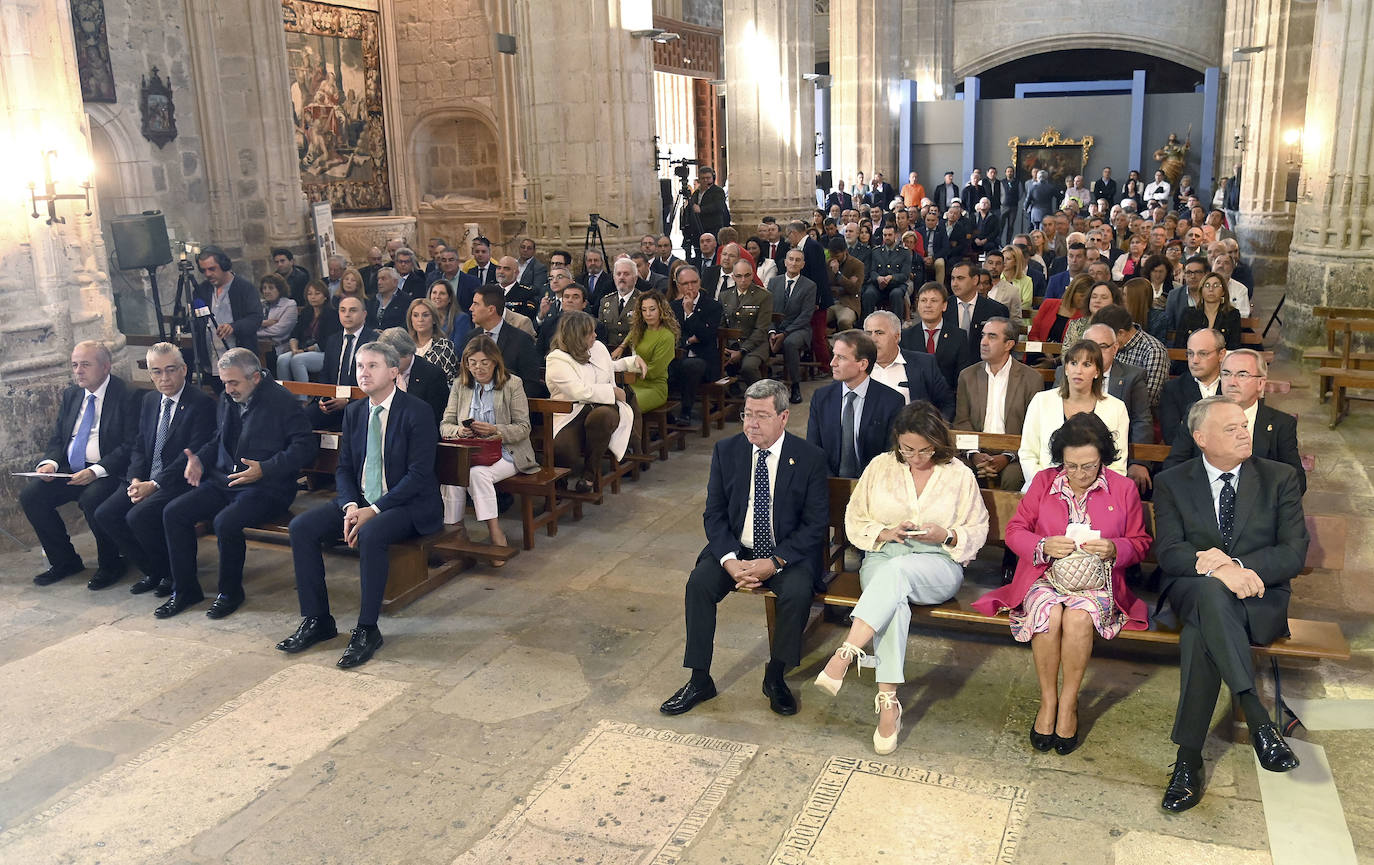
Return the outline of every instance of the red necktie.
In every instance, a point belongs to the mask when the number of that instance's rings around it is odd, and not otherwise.
[[[935,331],[932,329],[927,329],[926,348],[926,353],[933,355],[936,353],[935,344]]]

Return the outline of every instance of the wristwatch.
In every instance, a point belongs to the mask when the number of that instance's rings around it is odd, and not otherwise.
[[[776,571],[780,572],[785,567],[786,563],[782,558],[777,555],[773,555],[770,559]]]
[[[956,540],[954,531],[950,529],[947,529],[947,535],[943,543],[944,546],[951,547],[955,546]]]

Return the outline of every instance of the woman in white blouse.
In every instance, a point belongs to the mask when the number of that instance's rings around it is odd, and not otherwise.
[[[606,347],[596,339],[596,321],[585,312],[570,310],[560,316],[546,361],[545,376],[551,399],[572,401],[575,405],[571,413],[555,413],[553,426],[555,465],[573,470],[578,476],[573,488],[577,493],[592,490],[604,453],[609,449],[618,461],[624,457],[634,423],[634,411],[627,402],[627,391],[615,384],[615,371],[638,370],[642,376],[647,370],[644,360],[634,354],[613,362]]]
[[[1093,341],[1083,340],[1074,344],[1063,354],[1064,380],[1060,387],[1035,394],[1027,408],[1018,455],[1026,480],[1023,492],[1028,489],[1037,472],[1051,465],[1050,437],[1070,417],[1081,412],[1091,411],[1101,418],[1112,433],[1117,447],[1118,457],[1107,467],[1121,474],[1126,473],[1129,426],[1129,416],[1125,405],[1121,400],[1106,393],[1101,349]]]
[[[834,696],[850,663],[866,654],[863,648],[872,640],[877,660],[875,710],[880,719],[872,740],[878,755],[893,752],[900,729],[901,706],[896,696],[897,685],[904,682],[904,663],[910,620],[910,604],[940,604],[953,597],[963,581],[963,565],[975,558],[987,536],[989,518],[974,474],[957,458],[950,430],[937,409],[923,400],[904,407],[893,422],[894,450],[875,456],[858,480],[849,501],[844,522],[849,541],[866,553],[859,573],[862,590],[849,634],[815,681],[818,687]]]

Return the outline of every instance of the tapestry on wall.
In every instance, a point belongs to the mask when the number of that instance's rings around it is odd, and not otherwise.
[[[106,18],[103,0],[72,0],[71,9],[78,71],[83,101],[110,103],[117,102],[107,38]]]
[[[392,206],[384,126],[379,43],[379,16],[377,12],[332,6],[305,0],[282,0],[291,87],[290,94],[303,190],[310,201],[329,201],[335,213],[386,210]]]

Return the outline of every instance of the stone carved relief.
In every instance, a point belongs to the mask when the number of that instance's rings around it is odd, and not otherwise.
[[[416,221],[415,217],[395,216],[357,216],[353,217],[335,217],[333,221],[335,244],[355,267],[366,262],[366,254],[372,246],[384,248],[387,241],[394,237],[404,237],[408,246],[414,249],[417,242]],[[423,257],[424,249],[418,253]]]
[[[108,45],[106,15],[103,0],[72,0],[71,12],[77,63],[83,101],[113,103],[117,101]]]

